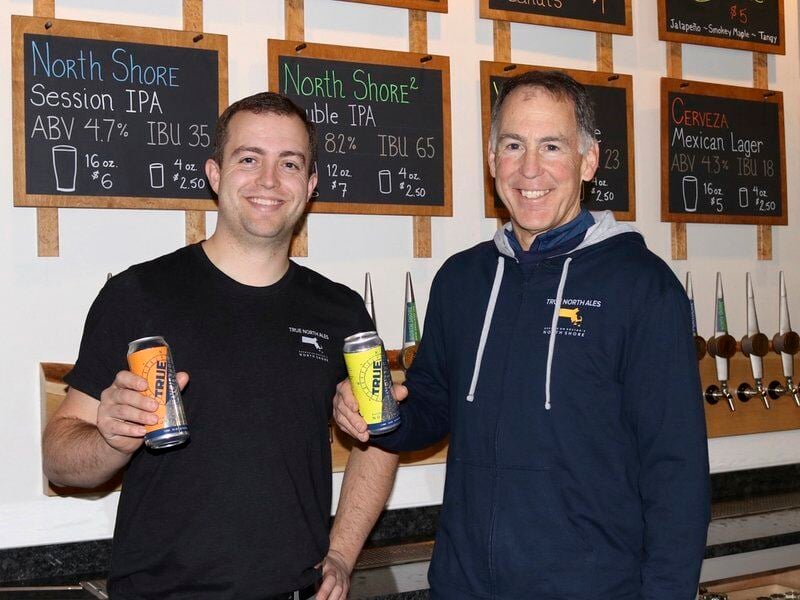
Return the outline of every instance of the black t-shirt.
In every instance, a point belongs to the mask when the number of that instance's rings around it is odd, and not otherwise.
[[[182,395],[191,437],[188,444],[157,452],[142,447],[133,457],[125,474],[116,523],[109,586],[113,598],[201,599],[256,598],[304,587],[320,576],[313,567],[327,554],[331,499],[331,456],[328,425],[336,383],[347,376],[342,355],[343,337],[374,328],[359,294],[293,262],[283,279],[268,287],[248,287],[229,278],[212,264],[199,244],[131,268],[108,281],[89,311],[77,363],[65,380],[71,386],[97,399],[126,363],[127,343],[144,336],[162,335],[170,345],[177,370],[190,373],[190,382]]]

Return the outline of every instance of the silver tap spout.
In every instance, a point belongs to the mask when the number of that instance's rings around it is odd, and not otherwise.
[[[795,403],[797,407],[800,407],[800,389],[795,385],[791,376],[786,376],[786,388],[787,392],[791,394]]]
[[[757,394],[759,395],[766,409],[770,409],[771,407],[769,400],[767,392],[763,385],[763,380],[757,377],[755,380]]]
[[[727,400],[731,412],[735,412],[734,397],[729,389],[727,380],[720,380],[721,392],[722,396]]]

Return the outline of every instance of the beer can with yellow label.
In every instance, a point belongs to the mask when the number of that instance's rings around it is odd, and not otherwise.
[[[382,434],[396,429],[400,423],[400,414],[392,389],[392,378],[382,341],[374,330],[351,335],[344,340],[344,356],[352,389],[359,406],[359,413],[366,420],[369,434]]]
[[[128,362],[131,372],[144,378],[148,384],[148,388],[140,393],[155,400],[158,404],[156,411],[158,422],[153,425],[146,425],[145,444],[152,449],[162,449],[180,444],[189,438],[189,433],[171,351],[163,337],[154,336],[135,340],[129,343],[128,354]]]

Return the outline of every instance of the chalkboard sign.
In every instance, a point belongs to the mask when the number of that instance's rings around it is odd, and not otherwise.
[[[631,0],[480,0],[480,16],[483,18],[603,32],[628,35],[632,35]]]
[[[597,127],[595,133],[600,149],[599,165],[594,178],[584,184],[582,205],[590,210],[612,210],[618,220],[635,220],[635,192],[634,137],[632,107],[632,76],[586,71],[559,69],[586,86],[595,103]],[[487,160],[492,107],[505,79],[527,71],[553,69],[548,67],[481,61],[482,125],[484,153]],[[508,212],[497,195],[494,182],[485,159],[484,166],[485,213],[487,217],[509,218]]]
[[[674,42],[716,46],[768,53],[785,54],[784,0],[658,0],[659,39]]]
[[[227,40],[224,36],[50,19],[13,16],[12,20],[13,46],[14,144],[15,148],[14,191],[16,206],[139,208],[215,210],[204,172],[204,163],[209,156],[211,138],[220,108],[227,104]]]
[[[783,96],[781,92],[661,78],[661,133],[662,221],[726,223],[743,223],[765,225],[787,225],[787,215]]]
[[[448,0],[341,0],[344,1],[355,2],[393,7],[440,12],[444,13],[448,12]]]
[[[270,89],[286,94],[304,109],[317,128],[318,154],[317,163],[318,185],[309,208],[311,212],[450,216],[452,212],[450,127],[449,59],[445,57],[275,40],[268,40]]]

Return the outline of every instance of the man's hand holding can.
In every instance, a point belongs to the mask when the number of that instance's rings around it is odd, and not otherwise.
[[[145,379],[129,371],[120,371],[111,385],[102,392],[98,410],[97,428],[109,446],[124,454],[132,454],[142,445],[146,431],[146,425],[154,425],[159,421],[155,412],[158,406],[154,400],[142,394],[148,387]],[[189,375],[184,372],[178,372],[177,377],[178,386],[183,389],[189,381]]]
[[[339,428],[354,438],[362,442],[368,441],[370,437],[366,422],[358,411],[358,403],[353,393],[349,379],[345,379],[338,384],[336,394],[333,400],[333,410],[334,418]],[[404,400],[408,394],[407,388],[401,384],[393,384],[393,392],[395,399],[399,402]]]

